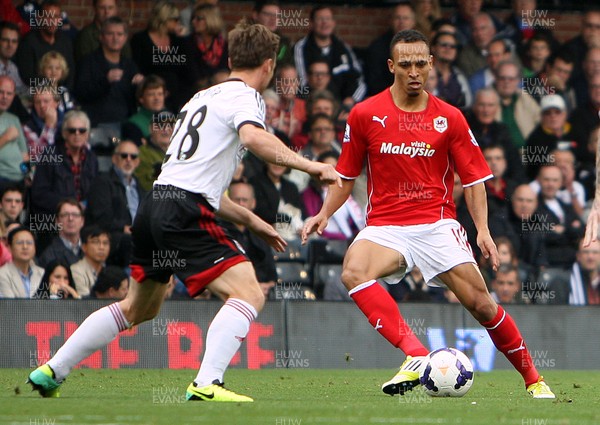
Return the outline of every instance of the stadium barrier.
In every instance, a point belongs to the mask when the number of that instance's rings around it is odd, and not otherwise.
[[[352,302],[269,301],[252,327],[240,351],[233,360],[232,366],[251,369],[275,368],[396,368],[403,358],[402,353],[390,346],[368,323]],[[198,368],[203,351],[207,327],[222,303],[214,301],[170,301],[165,303],[159,316],[153,320],[122,333],[110,344],[81,363],[79,367],[98,368]],[[33,367],[45,363],[91,312],[108,303],[100,301],[0,300],[0,368]],[[595,307],[533,306],[516,305],[506,307],[520,326],[538,369],[597,369],[600,362],[600,334],[593,323],[600,323],[600,309]],[[495,349],[485,330],[458,304],[401,304],[402,313],[415,334],[431,349],[447,346],[458,347],[471,358],[477,370],[510,369],[510,365]]]

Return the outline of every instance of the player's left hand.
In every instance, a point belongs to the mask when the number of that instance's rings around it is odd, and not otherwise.
[[[587,247],[594,241],[598,239],[598,228],[600,221],[600,199],[595,199],[592,206],[588,216],[585,234],[583,245],[583,247]]]
[[[494,271],[498,271],[497,270],[499,266],[499,261],[497,248],[489,232],[479,233],[477,237],[477,243],[485,259],[488,259]]]
[[[256,217],[248,224],[248,228],[254,233],[269,244],[270,246],[278,252],[284,252],[287,245],[287,243],[281,236],[272,226],[261,219]]]

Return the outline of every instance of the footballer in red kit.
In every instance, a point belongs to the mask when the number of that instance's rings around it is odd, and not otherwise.
[[[344,135],[341,155],[336,169],[342,180],[342,187],[331,186],[320,212],[305,223],[302,234],[304,243],[312,232],[322,233],[330,217],[347,199],[365,163],[368,183],[367,225],[356,237],[346,253],[341,278],[350,295],[376,331],[407,355],[397,374],[381,386],[385,394],[402,394],[419,384],[419,372],[429,351],[414,334],[402,316],[395,301],[375,279],[397,280],[414,267],[418,267],[428,285],[448,286],[461,303],[488,332],[493,342],[522,376],[528,393],[535,399],[554,399],[555,395],[539,374],[517,326],[509,314],[492,299],[474,259],[465,231],[456,220],[456,213],[452,198],[454,171],[460,176],[466,204],[477,230],[477,243],[484,257],[497,269],[499,263],[497,250],[488,228],[487,219],[488,212],[484,181],[493,177],[481,151],[461,112],[425,91],[424,87],[433,64],[427,38],[416,30],[405,30],[395,34],[390,45],[389,71],[394,75],[394,82],[390,88],[355,106],[350,113]]]

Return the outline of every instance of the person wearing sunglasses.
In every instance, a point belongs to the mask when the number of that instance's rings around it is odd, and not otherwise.
[[[62,135],[64,143],[58,144],[56,150],[50,155],[43,156],[44,161],[38,161],[32,187],[32,213],[39,214],[53,214],[58,204],[63,198],[73,197],[85,207],[92,182],[98,173],[98,162],[96,156],[89,148],[90,120],[85,112],[72,110],[65,115],[62,127]]]
[[[117,145],[112,156],[112,167],[108,172],[99,174],[92,183],[93,190],[90,194],[86,211],[86,224],[97,225],[110,231],[111,255],[106,263],[124,267],[128,267],[131,248],[131,225],[140,201],[145,193],[134,173],[140,163],[140,152],[135,143],[129,140],[124,140]]]

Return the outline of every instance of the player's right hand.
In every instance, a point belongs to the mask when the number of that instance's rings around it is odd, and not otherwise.
[[[598,239],[598,228],[600,221],[600,200],[595,199],[589,214],[588,217],[583,245],[584,248],[589,246],[594,241]]]
[[[313,162],[310,167],[307,171],[310,175],[315,176],[321,183],[330,184],[337,184],[338,187],[342,188],[342,181],[340,177],[335,170],[335,168],[330,164],[321,163],[317,162]]]
[[[317,213],[317,215],[306,220],[302,230],[301,236],[301,240],[303,245],[307,242],[309,235],[316,231],[320,236],[327,226],[328,220],[326,216]]]

